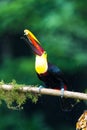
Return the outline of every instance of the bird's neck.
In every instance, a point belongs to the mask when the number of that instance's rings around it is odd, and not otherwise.
[[[48,66],[47,60],[47,56],[45,56],[44,54],[40,56],[36,55],[35,64],[35,69],[38,74],[42,74],[46,72],[47,72]]]

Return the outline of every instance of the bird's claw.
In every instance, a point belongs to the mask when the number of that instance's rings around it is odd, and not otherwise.
[[[61,98],[63,98],[64,94],[64,88],[61,88]]]
[[[41,84],[39,87],[39,93],[40,93],[42,88],[44,88]]]

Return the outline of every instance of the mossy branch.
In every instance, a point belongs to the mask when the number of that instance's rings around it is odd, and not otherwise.
[[[44,88],[39,89],[39,87],[29,85],[29,86],[16,87],[16,89],[14,90],[19,91],[23,93],[33,93],[36,94],[34,93],[39,94],[46,95],[57,96],[61,96],[61,90],[56,90],[52,89]],[[87,100],[87,94],[78,92],[68,91],[65,90],[64,93],[64,97],[69,98],[73,98],[83,100]],[[1,85],[0,84],[0,89],[2,89],[6,91],[12,91],[10,90],[14,89],[14,85],[10,85],[5,84]]]
[[[29,85],[29,86],[22,85],[12,84],[0,84],[0,101],[4,100],[7,104],[8,107],[11,108],[19,108],[25,103],[28,98],[29,98],[34,102],[36,103],[38,99],[39,96],[42,95],[46,95],[57,96],[61,96],[61,90],[56,90],[52,89],[44,88],[39,89],[38,87]],[[87,100],[87,94],[78,92],[66,91],[64,91],[64,97],[69,98],[71,98],[83,100]],[[14,105],[15,104],[17,105]]]
[[[63,96],[61,94],[61,90],[56,90],[52,89],[44,88],[39,89],[39,87],[29,85],[29,86],[16,87],[15,90],[23,93],[32,93],[36,94],[34,93],[39,94],[45,95],[58,96]],[[69,98],[73,98],[83,100],[87,100],[87,94],[78,92],[68,91],[65,90],[64,93],[64,97]],[[14,89],[14,85],[10,85],[4,84],[2,85],[0,85],[0,89],[2,89],[6,91],[10,91]]]

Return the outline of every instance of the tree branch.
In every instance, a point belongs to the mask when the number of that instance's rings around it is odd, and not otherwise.
[[[61,96],[61,90],[57,90],[45,88],[41,88],[40,91],[38,87],[31,86],[29,85],[30,86],[25,86],[19,87],[17,88],[16,86],[16,90],[21,92],[24,93],[30,93],[31,92],[35,94],[47,95],[56,96]],[[69,98],[71,98],[83,100],[87,100],[87,94],[78,92],[66,91],[64,91],[64,97]],[[0,84],[0,89],[2,89],[6,91],[10,91],[14,89],[14,85],[12,85],[2,84],[1,86]]]

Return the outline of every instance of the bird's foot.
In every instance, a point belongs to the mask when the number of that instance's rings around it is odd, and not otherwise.
[[[61,98],[63,98],[64,94],[64,88],[61,88]]]
[[[40,93],[42,88],[44,88],[41,84],[39,87],[39,93]]]

